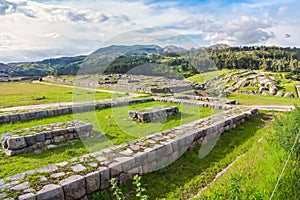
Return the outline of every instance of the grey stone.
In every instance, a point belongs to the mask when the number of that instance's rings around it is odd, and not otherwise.
[[[80,199],[82,197],[86,195],[86,189],[85,178],[82,176],[78,175],[74,175],[69,177],[68,178],[61,181],[61,183],[60,183],[63,189],[65,195],[65,199],[68,200]]]
[[[18,197],[18,200],[36,200],[36,195],[35,195],[32,193],[29,193],[21,195]]]
[[[39,154],[43,152],[43,150],[42,149],[38,149],[34,151],[35,154]]]
[[[97,172],[93,172],[88,174],[85,176],[86,184],[86,189],[88,194],[90,194],[94,192],[99,190],[100,188],[100,174],[97,170]]]
[[[71,169],[75,172],[80,172],[85,170],[87,168],[85,167],[81,164],[76,164],[78,165],[71,166]]]
[[[127,149],[119,153],[127,156],[129,156],[133,154],[133,151],[131,149],[127,148]]]
[[[40,176],[40,180],[43,181],[47,181],[48,179],[44,176]]]
[[[44,134],[43,133],[39,133],[37,134],[36,135],[36,142],[44,142],[46,138]]]
[[[105,167],[101,167],[99,170],[100,176],[100,188],[101,190],[106,189],[110,186],[110,172],[109,168]]]
[[[49,144],[51,145],[47,145],[47,149],[49,150],[52,149],[57,148],[57,145]]]
[[[24,179],[25,179],[26,174],[24,173],[19,173],[21,174],[17,174],[9,177],[10,180],[13,181],[18,181]]]
[[[10,150],[18,150],[23,148],[27,146],[26,142],[24,137],[11,137],[7,139],[7,149]]]
[[[58,178],[66,175],[65,174],[64,172],[58,172],[60,173],[55,173],[50,176],[53,178]]]
[[[60,167],[64,167],[68,165],[70,163],[66,162],[62,162],[57,164],[56,165]]]
[[[64,200],[64,193],[62,187],[58,185],[50,184],[45,186],[44,186],[41,190],[37,192],[36,197],[37,195],[37,200]]]
[[[53,136],[52,135],[51,131],[46,131],[48,132],[43,132],[43,133],[45,136],[46,140],[52,139]]]
[[[23,191],[25,193],[32,193],[36,191],[32,188],[29,188]]]
[[[16,191],[21,191],[29,188],[30,184],[29,182],[24,182],[11,188],[11,190]]]
[[[65,140],[64,136],[56,136],[56,138],[55,136],[53,140],[54,142],[55,143],[65,142]]]
[[[92,167],[97,167],[98,166],[97,163],[93,162],[89,162],[88,165]]]
[[[27,144],[27,146],[30,146],[36,143],[36,140],[34,135],[27,135],[26,137],[25,135],[25,140]]]
[[[0,199],[5,199],[3,198],[7,197],[7,194],[5,193],[0,193]]]
[[[284,97],[289,98],[294,98],[294,94],[290,93],[286,93],[284,96]]]
[[[114,159],[116,160],[116,161],[120,163],[121,163],[121,168],[123,172],[126,172],[131,169],[135,167],[136,167],[136,165],[134,157],[118,157]]]
[[[58,168],[56,165],[51,165],[49,166],[43,167],[36,170],[38,172],[43,173],[47,172],[45,173],[54,172],[59,169]]]

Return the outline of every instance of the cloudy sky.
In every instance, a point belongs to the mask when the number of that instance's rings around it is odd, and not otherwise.
[[[138,43],[142,44],[177,45],[188,48],[223,43],[231,45],[261,45],[300,46],[300,15],[298,10],[300,6],[300,0],[240,0],[182,0],[176,1],[168,0],[164,1],[148,0],[64,0],[57,1],[52,0],[0,0],[0,62],[33,61],[53,57],[78,55],[91,53],[100,47],[106,46],[110,44],[131,44]]]

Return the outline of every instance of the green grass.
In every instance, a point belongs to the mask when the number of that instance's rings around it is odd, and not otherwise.
[[[0,108],[38,104],[50,103],[67,102],[71,102],[73,99],[73,93],[75,99],[80,99],[80,101],[85,101],[97,99],[112,98],[112,97],[123,96],[109,93],[99,92],[93,92],[84,90],[76,89],[76,93],[74,95],[74,91],[72,88],[68,88],[57,86],[44,85],[25,82],[15,82],[11,83],[0,83]]]
[[[22,123],[2,125],[0,125],[0,133],[7,132],[11,130],[15,130],[40,125],[68,121],[75,119],[79,119],[93,124],[97,135],[101,136],[101,132],[105,133],[105,137],[84,139],[70,146],[46,151],[40,154],[31,153],[10,157],[7,156],[3,153],[0,154],[0,178],[33,169],[39,167],[67,160],[90,152],[97,151],[110,146],[113,144],[116,145],[130,141],[141,137],[147,135],[164,130],[208,116],[219,111],[207,108],[203,108],[184,106],[178,106],[181,114],[170,117],[165,121],[149,123],[138,123],[129,119],[128,110],[142,109],[148,107],[160,105],[172,106],[177,104],[158,102],[150,102],[148,103],[133,105],[126,107],[121,107],[110,109],[105,109],[94,112],[90,112],[73,115],[66,115],[53,118],[49,118]],[[105,116],[113,116],[110,126]]]
[[[196,199],[265,199],[269,199],[273,191],[288,157],[291,149],[300,130],[299,118],[300,116],[300,108],[277,121],[273,125],[271,129],[266,129],[260,140],[246,152],[245,156],[240,158],[234,165],[199,197]],[[273,199],[300,199],[300,192],[299,190],[300,184],[299,180],[300,176],[300,168],[299,157],[297,158],[296,154],[297,150],[299,154],[298,144],[295,150],[291,156],[282,177],[281,178],[277,189],[274,194]],[[282,141],[287,141],[283,143]]]
[[[225,70],[220,70],[208,72],[194,75],[194,76],[187,78],[188,81],[195,82],[203,83],[207,80],[210,80],[217,76],[222,75],[227,72],[229,71],[227,70],[223,69]]]
[[[178,160],[167,167],[151,173],[142,176],[142,184],[147,190],[146,194],[152,199],[187,199],[197,194],[199,190],[211,182],[218,173],[236,159],[237,156],[247,152],[252,146],[257,145],[258,140],[265,132],[267,128],[263,128],[265,122],[260,115],[244,123],[233,130],[226,132],[222,135],[214,148],[205,158],[198,158],[199,148],[188,151],[180,158]],[[129,198],[126,199],[137,199],[131,195],[134,189],[131,183],[129,183],[122,188]]]
[[[296,98],[288,98],[273,96],[252,95],[249,94],[247,94],[233,93],[225,97],[231,100],[235,100],[242,105],[285,105],[292,105],[296,104],[296,105],[300,104],[300,99]]]

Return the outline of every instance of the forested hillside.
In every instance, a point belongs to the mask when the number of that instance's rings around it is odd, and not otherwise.
[[[150,75],[155,75],[168,74],[175,77],[179,76],[188,77],[195,74],[220,69],[239,69],[262,70],[276,72],[290,72],[290,76],[295,79],[300,79],[300,49],[296,48],[268,47],[264,46],[258,47],[230,47],[226,45],[215,45],[208,48],[185,50],[183,48],[171,46],[163,48],[153,45],[115,46],[115,45],[99,49],[90,56],[65,57],[56,59],[49,59],[38,62],[0,64],[0,74],[10,76],[41,76],[50,74],[57,75],[63,75],[76,74],[83,63],[83,68],[86,67],[86,73],[92,74],[99,73],[126,73],[129,71],[139,72],[139,70],[132,70],[139,66],[143,66],[143,72],[147,68],[153,67]]]
[[[216,65],[217,69],[240,69],[263,70],[277,72],[291,72],[295,75],[300,72],[300,49],[296,48],[292,48],[270,47],[263,46],[259,47],[233,47],[222,49],[213,50],[209,50],[210,54]]]

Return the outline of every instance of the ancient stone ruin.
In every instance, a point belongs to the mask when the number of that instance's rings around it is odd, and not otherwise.
[[[201,144],[206,139],[215,137],[219,134],[236,127],[237,125],[258,114],[258,109],[234,108],[202,119],[167,130],[150,135],[128,143],[112,147],[63,162],[40,168],[11,176],[0,180],[0,197],[4,199],[13,194],[18,194],[18,199],[27,200],[54,199],[60,199],[64,200],[73,199],[85,199],[94,192],[101,191],[110,188],[110,178],[116,178],[122,184],[131,180],[135,174],[144,174],[161,168],[171,163],[177,159],[187,150]],[[32,177],[38,177],[39,183],[37,185]]]
[[[173,106],[168,108],[157,107],[153,107],[146,109],[138,111],[135,110],[131,111],[128,112],[131,119],[140,122],[150,122],[159,120],[164,119],[172,115],[175,115],[179,113],[179,110],[177,106]]]
[[[84,138],[89,137],[92,132],[93,125],[88,123],[74,120],[76,121],[72,121],[60,123],[46,125],[33,127],[20,130],[16,130],[11,132],[4,133],[0,141],[2,144],[3,149],[5,154],[11,156],[32,151],[38,151],[42,149],[47,150],[56,146],[52,144],[63,143],[77,139],[82,137]]]

